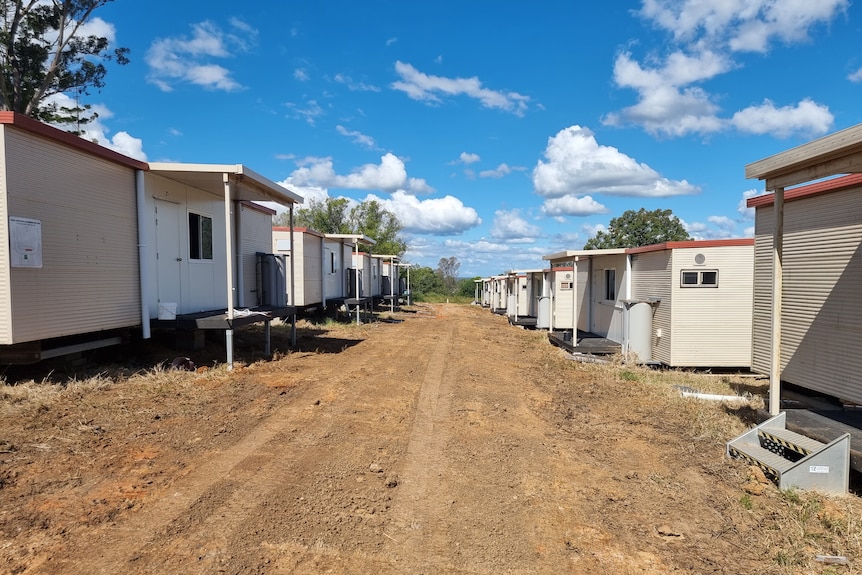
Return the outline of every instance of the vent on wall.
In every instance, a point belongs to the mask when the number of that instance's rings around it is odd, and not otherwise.
[[[694,260],[696,265],[701,265],[705,264],[706,259],[704,254],[696,254]]]

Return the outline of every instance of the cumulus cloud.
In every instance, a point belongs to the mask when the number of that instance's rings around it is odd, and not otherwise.
[[[388,153],[381,157],[380,164],[366,164],[355,169],[347,175],[337,175],[331,158],[309,157],[300,159],[296,162],[299,167],[289,176],[289,180],[294,186],[306,187],[331,188],[361,190],[380,190],[389,193],[399,191],[411,194],[426,194],[435,191],[423,178],[408,178],[406,168],[402,160],[393,154]]]
[[[731,121],[738,131],[755,134],[770,134],[776,137],[785,138],[798,134],[811,136],[824,134],[832,128],[834,118],[827,106],[819,105],[809,99],[805,99],[795,106],[786,106],[778,108],[768,99],[759,105],[748,107],[734,114]]]
[[[145,60],[149,67],[148,80],[164,91],[172,91],[176,83],[187,83],[214,90],[233,91],[242,88],[241,84],[232,78],[230,70],[219,64],[214,63],[214,59],[226,59],[231,57],[234,51],[246,51],[249,38],[253,39],[255,34],[249,34],[250,27],[235,18],[231,23],[232,28],[239,33],[226,32],[210,21],[201,22],[193,25],[191,36],[156,39],[151,45],[146,55]]]
[[[614,67],[614,80],[618,86],[633,89],[638,93],[639,100],[637,104],[606,115],[602,120],[607,125],[617,126],[631,123],[642,126],[646,131],[654,135],[681,136],[690,133],[704,134],[721,130],[722,122],[718,116],[719,107],[711,101],[709,94],[699,87],[690,84],[725,72],[732,66],[727,59],[714,52],[707,51],[691,57],[675,51],[661,67],[646,68],[632,59],[631,53],[618,54]]]
[[[862,82],[862,68],[859,68],[859,69],[852,73],[848,75],[848,80],[852,81],[850,82],[858,83]]]
[[[460,155],[458,160],[452,163],[462,163],[466,165],[472,164],[480,161],[480,155],[473,153],[462,152]]]
[[[602,204],[596,201],[590,196],[577,197],[577,196],[568,195],[562,197],[549,199],[545,201],[542,207],[542,212],[549,217],[574,216],[586,216],[609,213],[609,209]]]
[[[589,194],[603,194],[616,196],[665,197],[697,193],[700,189],[684,180],[677,181],[665,178],[644,163],[639,163],[614,147],[599,145],[590,129],[575,125],[565,129],[549,139],[548,145],[544,153],[545,161],[540,160],[533,172],[533,182],[536,192],[547,199],[562,198],[569,196],[577,197]]]
[[[807,40],[811,27],[828,22],[838,14],[846,11],[850,4],[849,0],[820,0],[813,2],[790,0],[644,0],[639,14],[672,34],[677,41],[692,42],[696,40],[726,47],[736,52],[766,52],[774,38],[789,43]]]
[[[635,13],[669,33],[677,45],[665,59],[651,59],[649,65],[636,61],[629,52],[618,55],[614,67],[614,80],[617,86],[637,91],[637,104],[606,114],[602,121],[608,125],[638,125],[652,135],[674,137],[690,134],[703,135],[734,128],[746,131],[744,120],[722,118],[715,98],[701,84],[740,66],[732,59],[735,54],[746,52],[766,53],[775,39],[788,44],[807,40],[811,28],[827,23],[848,8],[850,0],[824,0],[820,2],[804,2],[797,0],[642,0],[642,8]],[[773,122],[755,123],[767,133],[786,138],[789,133],[821,134],[825,123],[831,124],[831,115],[825,107],[806,100],[794,106],[780,108],[783,118],[794,121],[790,126]],[[745,116],[750,113],[765,114],[766,110],[756,107],[736,113]]]
[[[110,130],[104,122],[113,117],[113,113],[104,105],[98,104],[92,106],[90,112],[99,115],[96,119],[80,126],[81,138],[94,142],[124,155],[143,161],[147,161],[147,156],[143,149],[143,143],[141,139],[133,137],[127,132],[121,131],[109,136]],[[68,96],[62,93],[53,95],[46,99],[46,103],[54,104],[61,108],[75,108],[78,104]],[[59,128],[66,130],[69,126],[55,125]]]
[[[740,200],[737,205],[737,210],[745,220],[754,220],[755,216],[755,208],[747,208],[747,201],[749,198],[761,195],[766,192],[755,189],[749,189],[751,190],[744,191]]]
[[[510,211],[502,210],[495,211],[495,217],[491,232],[491,236],[496,239],[507,241],[514,243],[529,243],[534,242],[536,237],[542,234],[541,228],[530,223],[523,218],[520,214],[520,210],[515,209]]]
[[[500,110],[513,113],[518,116],[522,116],[526,111],[529,97],[513,92],[504,92],[484,88],[479,78],[449,78],[424,74],[409,64],[397,61],[394,68],[401,79],[391,84],[392,89],[404,92],[412,99],[433,104],[441,104],[443,96],[466,96],[478,100],[483,107]]]
[[[367,199],[372,199],[378,202],[386,209],[394,213],[402,225],[405,232],[432,234],[458,234],[481,224],[481,219],[475,209],[465,206],[460,199],[448,195],[444,197],[422,200],[401,190],[395,192],[388,198],[380,198],[370,194]]]

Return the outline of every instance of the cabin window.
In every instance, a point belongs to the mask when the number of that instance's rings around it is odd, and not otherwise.
[[[573,289],[573,282],[561,282],[560,287],[561,290],[569,290]]]
[[[336,261],[335,254],[331,252],[330,253],[330,273],[332,274],[336,273],[337,269],[336,268]]]
[[[610,301],[616,300],[616,288],[615,269],[605,269],[605,284],[604,299]]]
[[[189,258],[192,260],[213,260],[213,231],[212,218],[197,213],[189,212]]]
[[[681,273],[681,287],[718,287],[718,270],[683,270]]]

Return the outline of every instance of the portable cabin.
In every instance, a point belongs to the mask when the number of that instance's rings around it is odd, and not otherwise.
[[[147,164],[122,155],[81,138],[16,113],[0,112],[0,235],[0,360],[4,363],[28,363],[76,351],[120,343],[130,327],[140,327],[149,310],[142,309],[138,240],[138,177],[149,168]]]
[[[537,321],[539,301],[542,294],[543,276],[543,270],[539,269],[531,270],[513,270],[507,273],[507,290],[508,294],[507,313],[510,324],[526,327],[536,327]]]
[[[749,368],[751,361],[751,316],[753,293],[753,239],[732,239],[665,243],[628,249],[566,251],[544,257],[554,265],[569,264],[576,284],[554,294],[553,338],[554,343],[573,341],[572,346],[599,346],[607,350],[636,354],[640,363],[656,363],[674,367],[702,367]],[[576,337],[571,330],[572,324],[577,326]],[[560,282],[554,282],[555,289],[560,290]]]
[[[490,312],[502,315],[506,314],[508,304],[507,275],[495,275],[490,278],[491,288],[491,295]]]
[[[403,292],[403,287],[400,276],[399,269],[399,258],[395,255],[389,255],[377,254],[373,256],[380,264],[380,270],[381,286],[379,299],[385,304],[389,306],[393,312]]]
[[[295,255],[294,266],[294,286],[295,293],[292,298],[288,293],[288,303],[295,306],[301,313],[343,305],[348,295],[348,276],[354,243],[353,236],[325,234],[303,227],[294,228],[292,236],[288,227],[272,227],[272,252],[290,258]]]
[[[287,302],[296,307],[298,311],[312,309],[323,304],[323,284],[322,280],[324,235],[308,228],[300,227],[295,227],[292,233],[289,227],[276,227],[271,228],[272,252],[284,256],[292,265],[293,270],[292,281],[293,293],[287,292]]]
[[[624,303],[627,311],[625,345],[627,350],[636,352],[640,358],[673,367],[750,368],[751,362],[754,250],[754,239],[740,239],[670,242],[627,250],[631,269],[630,297]]]
[[[488,308],[491,306],[492,296],[493,291],[492,290],[492,277],[481,278],[480,284],[481,283],[480,289],[481,291],[480,300],[482,308]]]
[[[259,233],[271,212],[248,201],[272,201],[291,206],[302,198],[240,165],[143,163],[16,113],[2,112],[0,116],[0,232],[5,247],[0,253],[0,362],[30,362],[120,342],[129,329],[140,329],[144,338],[150,337],[150,326],[169,314],[176,322],[182,313],[206,312],[212,327],[225,330],[228,345],[228,363],[232,362],[232,327],[253,320],[236,318],[235,307],[256,305],[257,290],[252,288],[258,250],[270,244]],[[263,312],[252,321],[271,319],[269,312]]]
[[[755,259],[752,370],[770,375],[770,413],[777,415],[780,409],[781,381],[857,404],[862,404],[862,357],[857,346],[862,337],[862,301],[859,297],[859,286],[862,282],[862,205],[858,202],[862,188],[862,123],[745,166],[746,177],[764,180],[767,195],[748,199],[748,206],[755,209]]]
[[[618,343],[622,337],[621,331],[623,307],[621,300],[626,298],[628,293],[628,262],[625,248],[593,250],[571,250],[547,255],[542,258],[550,262],[551,270],[551,314],[550,331],[568,333],[569,338],[574,337],[573,332],[581,332],[582,336],[606,338]]]
[[[263,321],[266,327],[266,354],[268,350],[269,321],[275,317],[295,320],[295,308],[286,304],[283,293],[293,287],[262,290],[257,286],[285,285],[292,274],[266,253],[272,246],[271,211],[262,211],[248,202],[273,202],[290,208],[302,201],[301,197],[241,164],[150,163],[148,171],[142,173],[141,193],[142,233],[141,245],[145,247],[141,274],[144,305],[154,326],[173,328],[197,336],[204,330],[224,330],[226,338],[229,367],[233,361],[233,331],[235,327]],[[201,345],[202,338],[196,337],[194,345]],[[171,309],[165,316],[161,313],[168,305]]]

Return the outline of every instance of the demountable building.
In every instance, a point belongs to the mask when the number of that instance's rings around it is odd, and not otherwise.
[[[780,410],[781,381],[857,403],[862,403],[862,358],[856,345],[862,332],[862,305],[858,296],[858,287],[861,281],[862,223],[858,194],[862,188],[862,123],[748,165],[745,169],[746,177],[763,179],[768,195],[752,198],[747,205],[756,209],[755,288],[753,343],[753,369],[770,375],[770,414],[777,415]]]
[[[356,239],[351,236],[325,234],[306,228],[294,228],[292,235],[290,227],[273,227],[272,232],[272,252],[294,261],[293,274],[294,294],[287,293],[287,303],[295,307],[302,313],[342,306],[349,293],[350,277],[349,273],[352,263],[352,253]]]
[[[237,313],[237,308],[259,307],[253,279],[257,274],[257,252],[271,243],[263,233],[271,213],[249,202],[270,201],[291,207],[303,198],[241,165],[143,163],[16,113],[0,111],[0,234],[4,247],[0,252],[0,361],[8,363],[34,361],[81,350],[119,343],[130,328],[140,329],[144,338],[150,337],[150,326],[169,321],[172,326],[225,330],[230,365],[234,328],[245,323],[290,315],[290,309],[267,305],[255,315]]]
[[[545,256],[552,266],[552,331],[563,333],[556,340],[571,341],[574,347],[582,337],[586,344],[595,345],[596,336],[617,345],[620,352],[637,354],[639,361],[657,363],[673,367],[703,367],[748,368],[751,361],[751,321],[753,274],[753,240],[748,239],[671,242],[627,249],[583,250],[562,252]]]

